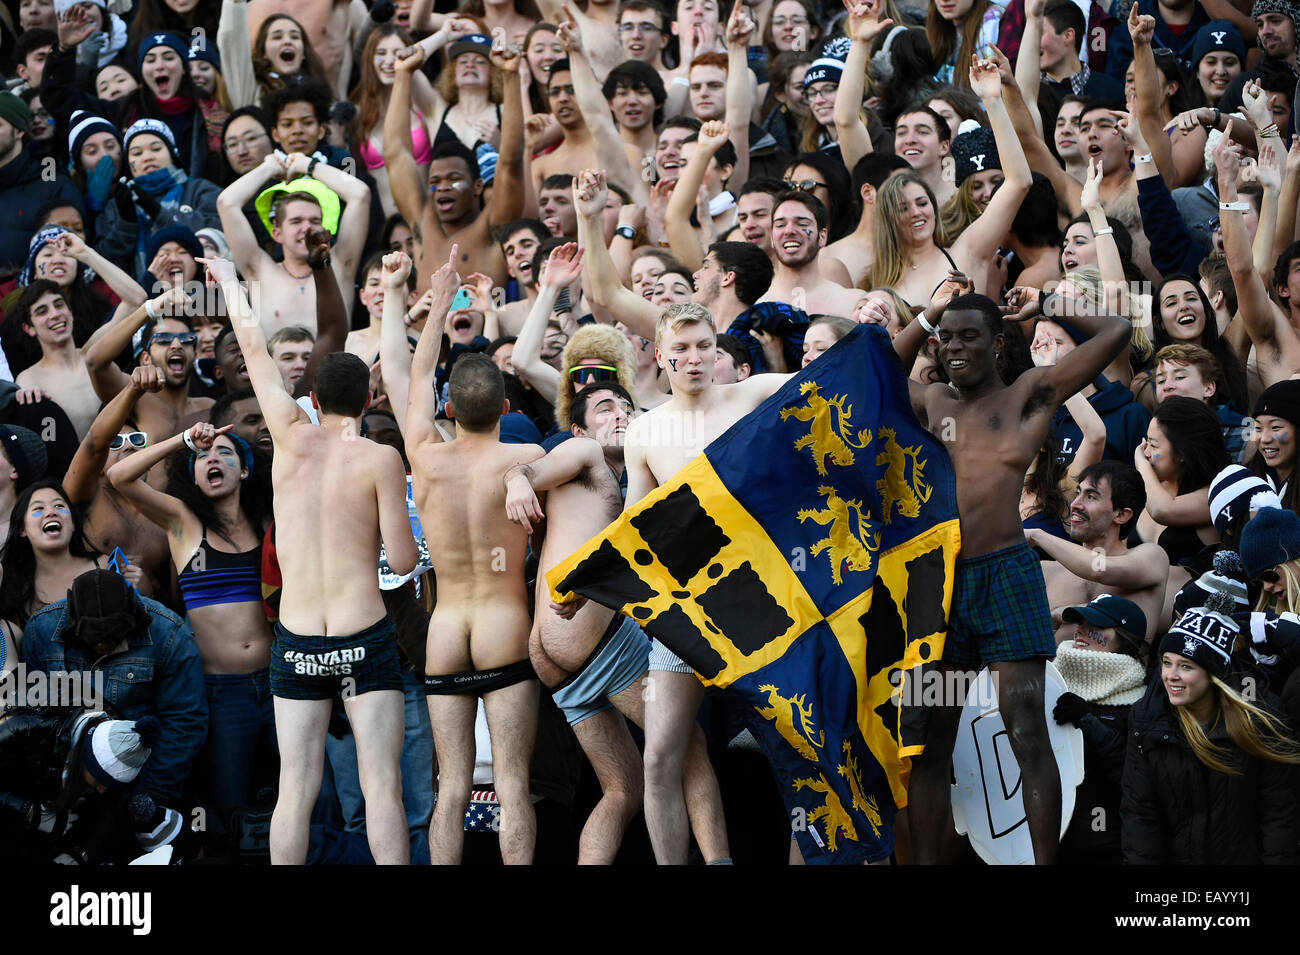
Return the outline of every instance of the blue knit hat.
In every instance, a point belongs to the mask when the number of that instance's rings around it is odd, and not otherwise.
[[[29,243],[29,253],[25,264],[19,275],[18,283],[19,287],[25,287],[31,283],[35,269],[35,259],[40,251],[47,245],[55,240],[59,235],[69,231],[64,227],[56,225],[48,225],[38,230]],[[80,277],[86,267],[78,262],[77,272]]]
[[[1236,55],[1241,66],[1245,68],[1245,43],[1240,33],[1231,21],[1220,19],[1215,19],[1206,24],[1196,33],[1192,49],[1191,60],[1193,73],[1201,60],[1208,53],[1231,53]]]
[[[1159,645],[1159,653],[1175,653],[1191,660],[1205,669],[1212,675],[1222,679],[1228,672],[1235,643],[1240,632],[1239,624],[1229,616],[1233,611],[1233,598],[1227,593],[1216,593],[1206,600],[1205,605],[1188,609],[1162,639]]]
[[[805,91],[813,84],[819,82],[832,82],[838,85],[841,81],[844,68],[844,61],[831,57],[822,57],[810,64],[804,76],[802,87]]]
[[[209,63],[219,72],[221,72],[221,63],[218,49],[216,43],[209,40],[203,33],[195,34],[185,58],[188,63],[197,60],[201,60]]]
[[[173,224],[151,233],[147,242],[145,258],[151,262],[156,255],[161,246],[169,242],[175,242],[181,245],[196,258],[203,257],[202,245],[195,233],[189,227]]]
[[[174,50],[178,55],[183,63],[187,60],[189,53],[189,45],[181,35],[170,32],[159,32],[147,35],[139,44],[137,60],[137,70],[142,68],[146,55],[153,49],[159,46],[166,46]]]
[[[75,165],[82,147],[89,137],[107,131],[120,140],[119,130],[108,120],[84,110],[74,110],[70,117],[68,138],[69,158]]]
[[[172,156],[174,164],[179,167],[179,158],[173,132],[167,124],[157,119],[148,118],[138,120],[129,127],[124,135],[123,148],[128,152],[132,141],[138,134],[149,133],[158,136],[166,143]]]
[[[1257,514],[1245,527],[1242,533],[1240,552],[1246,573],[1251,579],[1270,568],[1300,558],[1300,516],[1289,509],[1267,507],[1259,510]]]

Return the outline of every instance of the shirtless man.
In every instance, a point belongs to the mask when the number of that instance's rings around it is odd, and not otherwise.
[[[311,397],[321,423],[317,426],[287,392],[266,347],[266,337],[237,280],[233,263],[214,258],[205,262],[209,281],[220,285],[247,364],[248,373],[275,445],[271,480],[278,492],[276,508],[277,552],[283,579],[271,664],[271,681],[281,762],[279,791],[270,831],[273,864],[303,864],[307,855],[310,815],[319,792],[326,736],[335,697],[344,689],[344,706],[357,743],[359,780],[365,800],[367,837],[374,860],[381,864],[407,864],[409,843],[401,793],[400,760],[404,727],[404,697],[393,627],[379,592],[377,569],[381,541],[393,572],[403,574],[413,571],[418,556],[406,506],[405,469],[395,449],[360,439],[360,418],[370,399],[368,368],[358,357],[337,352],[323,359]]]
[[[490,62],[505,73],[500,145],[490,205],[482,207],[483,185],[474,153],[458,142],[434,148],[426,182],[415,163],[410,134],[410,122],[412,78],[424,62],[424,50],[418,45],[404,50],[399,60],[383,128],[384,157],[394,199],[404,220],[412,226],[421,249],[416,292],[421,295],[429,285],[419,276],[427,276],[446,259],[453,245],[460,249],[459,270],[487,274],[500,286],[507,281],[505,263],[492,229],[522,215],[524,206],[522,105],[518,76],[520,55],[512,49],[492,49]]]
[[[541,243],[550,238],[549,230],[537,219],[519,219],[504,225],[497,232],[509,276],[515,280],[520,296],[518,300],[504,304],[497,309],[502,335],[518,335],[538,295],[536,279],[533,270],[533,260]]]
[[[1135,602],[1148,620],[1148,631],[1142,635],[1149,643],[1165,630],[1161,625],[1169,563],[1167,554],[1156,543],[1144,543],[1130,550],[1124,542],[1127,531],[1145,506],[1145,491],[1140,474],[1130,465],[1104,460],[1085,469],[1080,476],[1078,494],[1071,503],[1068,530],[1074,544],[1036,528],[1025,530],[1025,540],[1053,558],[1042,565],[1058,643],[1074,638],[1074,626],[1061,618],[1064,608],[1086,604],[1101,594],[1116,594]]]
[[[618,21],[618,35],[627,58],[646,63],[658,72],[667,95],[664,111],[664,116],[675,116],[683,112],[688,102],[689,82],[682,69],[672,70],[665,66],[662,55],[670,39],[669,25],[663,7],[654,0],[621,0]]]
[[[161,393],[166,385],[162,368],[151,364],[143,364],[134,369],[125,387],[97,416],[81,442],[63,480],[69,503],[82,509],[85,516],[83,527],[86,539],[99,553],[112,554],[115,547],[121,547],[130,563],[141,568],[141,577],[136,586],[144,596],[170,604],[171,565],[166,533],[160,526],[146,517],[111,484],[106,475],[109,468],[125,457],[147,446],[149,437],[139,429],[132,417],[143,395]]]
[[[236,266],[254,289],[255,308],[266,321],[269,334],[291,324],[303,324],[314,335],[319,334],[317,318],[317,288],[308,240],[309,233],[322,226],[324,217],[320,200],[308,190],[293,191],[293,181],[309,175],[313,189],[322,184],[346,203],[335,230],[337,241],[330,253],[332,270],[339,287],[352,289],[359,260],[365,245],[370,219],[370,189],[356,177],[298,152],[283,158],[272,152],[262,163],[227,187],[218,197],[218,211]],[[275,197],[271,207],[271,237],[283,248],[283,262],[277,262],[261,248],[242,209],[256,197],[269,179],[283,179],[291,188]],[[351,314],[352,294],[344,296],[345,317]]]
[[[827,240],[828,215],[825,206],[812,194],[790,189],[774,199],[771,239],[775,260],[775,273],[771,286],[759,301],[784,302],[809,314],[851,315],[862,295],[861,290],[847,288],[823,277],[819,270],[819,255]]]
[[[568,620],[549,608],[545,574],[617,518],[624,504],[618,481],[622,472],[624,437],[634,411],[630,395],[616,382],[596,382],[576,393],[571,407],[573,439],[563,442],[541,460],[509,469],[505,476],[507,514],[531,532],[535,522],[546,522],[534,532],[533,549],[540,547],[536,618],[529,642],[530,659],[541,680],[553,689],[555,702],[562,709],[599,779],[604,794],[585,822],[579,844],[579,864],[609,864],[617,853],[628,824],[641,808],[643,793],[642,760],[623,717],[644,727],[643,680],[652,643],[635,621],[590,602]],[[545,491],[545,513],[536,495]]]
[[[143,329],[143,349],[138,358],[140,364],[158,366],[164,373],[165,387],[157,393],[148,391],[140,396],[135,411],[136,424],[153,440],[161,440],[205,419],[214,399],[189,395],[190,382],[195,372],[197,338],[184,315],[191,304],[183,288],[173,287],[135,311],[124,320],[111,326],[87,349],[86,362],[97,395],[104,403],[113,400],[129,382],[129,377],[114,364],[116,357],[131,344],[137,331]]]
[[[73,338],[73,315],[58,285],[49,280],[36,279],[24,290],[14,310],[16,318],[24,332],[39,343],[42,356],[39,361],[19,374],[16,382],[22,390],[38,389],[57,403],[67,414],[79,439],[83,438],[101,406],[82,350],[77,347]]]
[[[447,444],[434,421],[437,408],[435,373],[447,310],[460,282],[455,270],[459,250],[453,244],[449,259],[431,278],[432,302],[429,320],[411,363],[404,432],[422,526],[442,528],[444,545],[431,551],[439,598],[429,623],[425,689],[439,767],[439,796],[429,832],[432,864],[458,864],[463,850],[464,817],[473,782],[476,749],[474,729],[479,697],[483,699],[491,741],[494,786],[500,803],[500,851],[505,864],[531,864],[536,837],[536,821],[530,796],[529,771],[537,721],[538,685],[527,653],[531,622],[523,573],[528,534],[507,519],[502,475],[511,467],[532,462],[543,455],[537,446],[500,443],[500,417],[509,410],[502,374],[489,357],[473,353],[458,359],[450,377],[447,413],[456,423],[456,440]],[[386,282],[404,281],[410,260],[396,254],[385,257]],[[400,356],[386,345],[380,358],[395,377],[400,373]]]
[[[711,314],[701,304],[671,304],[656,323],[656,360],[671,382],[672,398],[635,420],[629,428],[624,455],[628,478],[627,507],[635,505],[654,489],[668,482],[709,444],[773,394],[788,380],[788,375],[762,374],[731,385],[714,387],[714,370],[717,357],[716,334]],[[646,819],[657,860],[662,864],[685,864],[689,846],[687,818],[706,861],[719,862],[730,856],[717,781],[702,750],[689,744],[704,740],[696,719],[705,691],[693,670],[657,641],[651,654],[645,729]]]
[[[1044,660],[1056,654],[1051,616],[1038,559],[1025,541],[1018,507],[1025,474],[1049,432],[1053,415],[1062,402],[1094,379],[1128,345],[1132,328],[1126,320],[1047,296],[1044,306],[1037,290],[1015,289],[1009,299],[1016,308],[1015,321],[1063,313],[1090,339],[1052,365],[1032,368],[1004,386],[995,365],[1004,344],[1001,309],[984,295],[958,294],[970,285],[964,274],[954,272],[935,294],[925,315],[895,337],[895,348],[907,368],[927,336],[953,384],[908,382],[916,415],[947,445],[955,470],[963,552],[958,561],[942,668],[972,671],[989,664],[997,679],[1001,713],[1024,781],[1024,805],[1037,863],[1053,863],[1060,837],[1061,789],[1044,718]],[[951,699],[930,710],[926,749],[914,762],[909,796],[914,856],[918,865],[940,862],[953,837],[949,787],[952,749],[964,699]]]

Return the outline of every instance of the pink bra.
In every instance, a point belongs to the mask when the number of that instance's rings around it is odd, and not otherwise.
[[[411,130],[412,146],[414,160],[417,166],[425,166],[431,164],[432,154],[432,147],[423,123],[423,115],[417,111],[420,122]],[[366,139],[359,146],[360,156],[368,171],[384,167],[385,163],[382,152],[373,146],[370,139]]]

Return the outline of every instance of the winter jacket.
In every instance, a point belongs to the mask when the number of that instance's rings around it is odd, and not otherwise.
[[[1205,185],[1170,190],[1159,175],[1138,180],[1138,198],[1144,233],[1148,236],[1153,267],[1163,274],[1179,272],[1193,276],[1210,249],[1209,220],[1217,216],[1217,194],[1209,191]]]
[[[37,230],[35,222],[38,210],[47,202],[56,199],[72,204],[84,213],[85,207],[81,195],[69,180],[56,176],[53,161],[43,163],[32,157],[25,148],[11,161],[0,168],[0,210],[4,211],[0,225],[0,275],[19,271],[27,260],[30,240]]]
[[[132,275],[143,275],[151,263],[144,261],[139,246],[139,224],[135,219],[124,216],[121,208],[126,202],[109,201],[95,219],[96,234],[101,237],[96,244],[96,250]],[[203,178],[190,178],[184,183],[180,200],[175,208],[163,207],[147,226],[151,232],[176,224],[183,225],[196,232],[204,228],[221,228],[216,202],[222,188]]]
[[[1294,864],[1297,860],[1297,828],[1294,766],[1249,756],[1232,744],[1221,717],[1208,732],[1210,741],[1224,749],[1240,775],[1228,775],[1211,770],[1197,759],[1185,738],[1162,683],[1156,679],[1132,710],[1123,778],[1122,825],[1125,864],[1208,865]],[[1278,711],[1274,698],[1261,696],[1257,703],[1272,714]],[[1228,684],[1240,683],[1239,675],[1229,674]]]
[[[1120,383],[1099,376],[1096,383],[1098,392],[1087,399],[1103,420],[1107,433],[1104,459],[1132,464],[1134,452],[1145,436],[1150,420],[1150,412],[1135,400],[1130,390]],[[1079,449],[1083,433],[1065,408],[1061,406],[1054,418],[1052,432],[1062,442],[1062,456],[1071,462]]]

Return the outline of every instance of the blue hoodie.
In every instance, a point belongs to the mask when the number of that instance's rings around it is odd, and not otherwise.
[[[1099,377],[1095,383],[1098,391],[1087,400],[1101,418],[1107,430],[1106,448],[1102,458],[1132,464],[1135,451],[1145,437],[1151,416],[1147,408],[1135,400],[1130,390],[1119,382]],[[1062,456],[1068,461],[1072,461],[1082,442],[1082,432],[1063,405],[1057,412],[1053,420],[1052,433],[1062,442]]]

